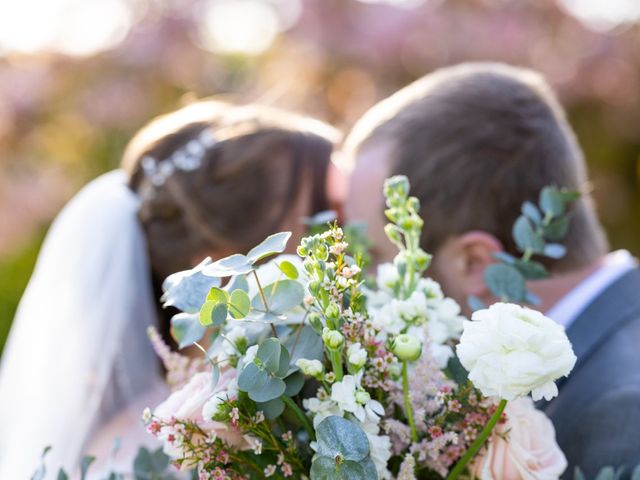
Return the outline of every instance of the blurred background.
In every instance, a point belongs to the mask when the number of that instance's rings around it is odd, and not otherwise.
[[[640,0],[313,0],[0,0],[0,352],[16,307],[31,272],[46,228],[60,207],[88,180],[118,165],[123,149],[131,135],[154,115],[173,110],[196,96],[221,95],[242,102],[257,101],[296,109],[331,122],[345,130],[373,103],[435,68],[469,60],[494,60],[532,67],[544,73],[559,93],[588,158],[597,204],[613,246],[640,253]]]

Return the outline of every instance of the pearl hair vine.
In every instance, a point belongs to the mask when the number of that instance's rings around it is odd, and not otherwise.
[[[142,158],[141,164],[145,175],[155,187],[162,186],[168,177],[173,174],[176,170],[188,172],[195,170],[201,167],[204,156],[207,150],[215,145],[217,141],[211,129],[207,128],[200,133],[196,138],[191,140],[168,157],[159,161],[151,156],[146,156]]]

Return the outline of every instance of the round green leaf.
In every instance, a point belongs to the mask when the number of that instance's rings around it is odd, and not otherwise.
[[[317,451],[317,455],[332,458],[340,455],[346,460],[357,462],[361,461],[368,457],[370,451],[367,436],[357,424],[341,417],[333,415],[326,418],[320,422],[316,429],[318,447]]]
[[[251,308],[251,303],[248,295],[245,291],[241,289],[233,290],[230,297],[230,306],[231,304],[230,312],[233,317],[237,319],[241,319],[247,316]]]
[[[201,339],[207,329],[199,322],[199,314],[180,313],[172,317],[171,322],[171,334],[178,344],[179,348],[183,348]]]
[[[528,249],[536,253],[541,253],[544,247],[544,241],[542,238],[533,228],[530,221],[525,216],[519,216],[513,227],[513,236],[516,243],[520,250],[524,251]]]
[[[290,262],[285,260],[281,262],[278,266],[281,271],[290,279],[294,280],[298,278],[299,274],[297,268]]]
[[[517,269],[512,266],[503,264],[493,264],[485,269],[484,276],[487,286],[495,296],[503,300],[512,301],[521,301],[525,300],[526,292],[525,280],[523,276]]]
[[[261,361],[264,368],[268,371],[274,374],[279,370],[281,355],[283,348],[279,340],[275,338],[268,338],[259,345],[256,356]]]
[[[283,252],[285,249],[288,241],[291,236],[291,232],[281,232],[269,236],[262,242],[247,253],[248,262],[252,265],[260,260],[272,255]]]
[[[251,272],[253,268],[247,257],[245,255],[235,254],[219,260],[202,268],[202,274],[212,277],[227,277],[245,274]]]
[[[256,402],[256,408],[262,411],[267,419],[271,420],[275,419],[281,415],[285,408],[284,401],[279,397],[267,402]]]
[[[267,376],[267,381],[262,386],[253,386],[248,392],[249,397],[256,402],[267,402],[283,395],[286,389],[286,385],[284,381],[278,378],[271,377]]]
[[[211,318],[213,325],[218,326],[224,324],[227,318],[228,312],[228,308],[226,303],[217,303],[213,308],[211,315]]]
[[[216,287],[212,287],[209,292],[206,298],[207,301],[213,301],[219,303],[227,303],[229,299],[229,294],[224,290],[220,288]]]
[[[206,327],[211,325],[213,323],[212,318],[212,314],[213,310],[217,303],[213,301],[206,301],[202,306],[200,310],[199,319],[201,325]]]
[[[294,396],[298,394],[304,385],[304,376],[301,371],[296,371],[284,379],[286,386],[285,395],[290,396]]]
[[[268,374],[253,363],[248,363],[238,377],[238,389],[241,391],[248,392],[254,388],[260,388],[268,381]]]

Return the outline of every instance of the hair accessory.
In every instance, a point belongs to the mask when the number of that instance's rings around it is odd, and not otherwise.
[[[210,129],[205,129],[195,139],[191,140],[185,145],[177,150],[170,157],[158,161],[154,157],[148,156],[143,157],[141,164],[144,172],[154,186],[158,187],[164,184],[167,178],[177,170],[189,172],[198,169],[202,164],[202,160],[207,150],[215,145],[217,142],[213,133]]]

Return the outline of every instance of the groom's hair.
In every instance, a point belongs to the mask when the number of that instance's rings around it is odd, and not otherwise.
[[[411,193],[420,199],[425,225],[422,247],[434,253],[448,238],[472,230],[488,231],[499,239],[508,253],[517,253],[512,236],[512,226],[525,200],[537,202],[540,190],[548,184],[581,191],[583,196],[572,206],[570,229],[564,241],[569,253],[562,259],[547,264],[555,272],[585,267],[607,251],[607,241],[595,213],[587,187],[586,169],[583,154],[556,98],[544,79],[533,71],[500,64],[478,63],[445,68],[425,76],[373,107],[355,126],[345,144],[347,156],[355,159],[369,147],[380,146],[388,149],[392,174],[406,174],[411,182]]]

